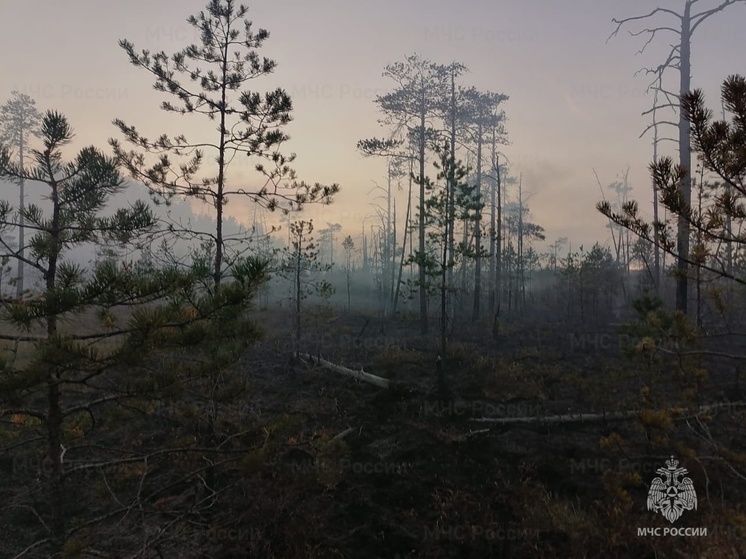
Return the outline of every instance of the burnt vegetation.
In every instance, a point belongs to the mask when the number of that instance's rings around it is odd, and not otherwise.
[[[247,7],[228,0],[210,0],[204,11],[188,19],[201,41],[170,55],[119,41],[127,62],[153,75],[162,110],[209,123],[205,137],[189,139],[179,131],[149,139],[117,117],[109,149],[78,145],[69,118],[17,93],[0,109],[0,176],[12,194],[0,206],[0,556],[17,558],[242,559],[485,557],[507,558],[742,557],[746,530],[746,381],[742,372],[746,355],[746,232],[746,78],[733,74],[722,81],[720,120],[700,89],[671,97],[685,124],[686,153],[679,158],[655,156],[649,168],[656,204],[652,221],[631,195],[626,173],[605,187],[595,211],[607,221],[613,245],[576,246],[540,225],[530,210],[531,193],[509,164],[508,95],[467,86],[468,68],[460,63],[439,64],[415,53],[383,68],[390,91],[375,98],[382,129],[356,144],[361,156],[380,158],[387,181],[372,191],[373,210],[363,223],[314,222],[303,209],[331,204],[342,187],[299,178],[292,165],[297,155],[284,152],[294,104],[282,87],[263,93],[248,89],[274,71],[277,63],[261,54],[270,32],[252,27]],[[649,509],[649,488],[672,455],[685,467],[698,502],[671,520]],[[683,21],[682,42],[703,21],[739,0],[696,15],[687,0]],[[228,203],[255,208],[248,227],[227,216]],[[244,184],[231,167],[247,157],[257,178]],[[671,526],[707,536],[647,537]],[[184,199],[205,206],[203,222],[184,209]],[[29,184],[45,192],[37,201],[24,198]],[[619,27],[659,14],[616,21]],[[669,65],[685,54],[675,47]],[[665,65],[654,74],[660,87]]]

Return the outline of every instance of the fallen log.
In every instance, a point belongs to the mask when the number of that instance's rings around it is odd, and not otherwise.
[[[341,440],[345,438],[347,436],[355,431],[354,427],[350,427],[345,430],[341,432],[333,437],[333,440]]]
[[[305,353],[295,353],[298,358],[307,360],[329,370],[343,374],[374,385],[383,388],[389,388],[391,383],[389,379],[370,374],[362,370],[356,371],[330,362],[324,359]]]
[[[639,417],[643,410],[631,410],[627,411],[604,413],[583,413],[548,416],[495,418],[491,417],[471,418],[471,421],[482,423],[501,424],[516,424],[537,423],[542,424],[546,423],[557,424],[578,423],[600,421],[616,421]],[[702,413],[730,408],[746,407],[746,402],[739,401],[708,405],[697,408],[696,412],[685,416],[680,414],[686,409],[682,408],[672,408],[665,410],[672,414],[671,419],[675,421],[690,419]]]
[[[520,417],[508,417],[498,418],[492,417],[470,418],[472,422],[495,424],[568,424],[601,421],[620,421],[639,417],[643,410],[630,410],[626,411],[603,413],[583,413],[548,416]],[[330,362],[322,358],[305,353],[296,352],[295,357],[307,360],[329,370],[340,373],[385,389],[391,388],[391,380],[368,373],[363,370],[356,371]],[[683,407],[666,409],[672,416],[672,420],[679,421],[693,418],[703,413],[725,409],[746,407],[746,400],[701,406],[695,412],[688,415],[681,415],[687,410]]]

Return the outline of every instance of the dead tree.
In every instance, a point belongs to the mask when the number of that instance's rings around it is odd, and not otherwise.
[[[405,61],[386,65],[383,75],[393,80],[398,88],[386,94],[375,97],[375,103],[384,115],[380,123],[394,128],[394,135],[405,132],[416,139],[420,187],[419,191],[420,205],[424,204],[425,195],[423,179],[424,175],[428,136],[430,132],[430,121],[437,116],[441,110],[447,90],[447,67],[427,60],[416,54],[405,57]],[[426,334],[428,330],[428,295],[426,287],[426,271],[423,259],[426,251],[424,216],[420,211],[419,225],[418,270],[421,333]]]
[[[683,10],[679,12],[666,8],[657,7],[647,14],[620,19],[611,19],[617,25],[609,38],[616,36],[624,25],[656,19],[660,14],[678,21],[678,26],[668,25],[660,25],[629,32],[633,36],[646,36],[647,39],[638,53],[643,53],[647,47],[655,38],[657,34],[671,33],[679,39],[673,44],[665,61],[657,67],[643,69],[648,74],[652,74],[655,78],[651,85],[660,83],[666,70],[673,69],[679,72],[679,83],[678,94],[670,94],[672,100],[657,108],[669,106],[678,109],[678,138],[679,164],[686,172],[679,184],[685,205],[691,205],[691,149],[690,128],[681,109],[682,98],[691,90],[691,39],[695,31],[702,23],[713,15],[736,3],[744,3],[746,0],[722,0],[714,7],[697,12],[694,6],[703,0],[684,0]],[[679,218],[677,230],[677,268],[676,309],[687,314],[688,301],[687,279],[690,227],[686,220]]]
[[[462,124],[463,88],[456,85],[456,78],[469,71],[464,65],[454,62],[448,66],[450,89],[447,101],[447,106],[444,111],[443,119],[449,128],[451,151],[451,159],[450,164],[451,168],[455,168],[457,139],[457,131]],[[455,226],[455,186],[449,177],[449,197],[448,204],[450,221],[448,243],[448,258],[454,262],[455,248],[454,230]],[[453,285],[453,267],[449,267],[447,280],[449,285]],[[450,297],[449,312],[453,317],[453,301]]]
[[[25,94],[13,90],[12,96],[0,109],[0,142],[6,142],[13,150],[17,149],[18,160],[20,168],[24,169],[24,156],[31,138],[40,136],[39,128],[42,116],[37,109],[34,100]],[[26,212],[25,207],[25,179],[22,175],[17,181],[20,187],[18,213],[18,248],[17,271],[16,298],[21,300],[24,290],[24,265],[26,248],[24,237],[25,228],[24,224]]]
[[[395,199],[391,191],[392,178],[399,179],[404,176],[409,177],[408,198],[405,223],[409,223],[411,208],[413,166],[416,159],[416,147],[412,141],[407,142],[403,139],[377,139],[369,139],[361,140],[357,143],[357,147],[364,156],[368,157],[372,156],[387,157],[388,188],[384,191],[376,183],[376,188],[386,192],[387,208],[384,216],[387,243],[392,242],[388,252],[389,271],[384,273],[384,283],[386,278],[390,278],[391,283],[388,289],[384,289],[384,294],[388,292],[392,314],[396,312],[400,289],[409,227],[405,227],[402,244],[402,250],[398,267],[398,278],[396,271],[396,217],[392,222],[391,207],[393,201],[395,213]],[[380,218],[382,209],[378,208]],[[385,308],[389,309],[387,301]]]
[[[476,148],[476,195],[482,207],[485,206],[482,202],[483,154],[483,148],[489,140],[488,132],[494,132],[504,118],[504,111],[497,112],[497,108],[500,104],[509,99],[507,95],[489,92],[482,92],[470,87],[464,94],[466,105],[465,110],[466,132],[471,144]],[[477,211],[474,223],[475,254],[474,291],[472,317],[472,321],[476,322],[480,317],[481,290],[482,246],[482,215],[480,206]],[[500,141],[504,144],[504,128],[500,127]]]
[[[652,143],[653,151],[653,163],[657,164],[659,157],[658,145],[663,141],[671,141],[676,142],[676,139],[667,136],[661,137],[659,131],[659,125],[666,125],[678,127],[678,123],[667,120],[658,120],[657,111],[662,108],[659,104],[659,95],[662,93],[666,98],[666,106],[675,110],[672,101],[671,93],[662,88],[662,76],[658,74],[655,84],[648,89],[654,92],[653,106],[649,110],[643,113],[643,115],[651,114],[652,118],[652,122],[639,136],[641,139],[649,130],[653,129],[653,139]],[[656,289],[660,291],[661,273],[661,257],[659,232],[657,227],[654,232],[654,280]],[[655,224],[660,221],[658,200],[659,192],[656,181],[652,180],[653,192],[653,216]]]

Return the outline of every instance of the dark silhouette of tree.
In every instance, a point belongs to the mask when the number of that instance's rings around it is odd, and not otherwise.
[[[42,274],[44,279],[44,298],[4,304],[5,315],[18,325],[28,327],[40,322],[45,333],[32,339],[38,340],[39,356],[27,370],[14,371],[4,379],[6,390],[38,388],[37,383],[45,386],[47,398],[46,410],[26,410],[24,414],[41,420],[46,428],[47,457],[50,465],[48,491],[50,510],[49,541],[53,552],[60,552],[66,536],[63,456],[63,427],[66,417],[76,412],[63,408],[62,386],[69,380],[66,370],[74,358],[83,359],[85,350],[74,343],[82,337],[63,334],[58,327],[60,320],[67,314],[77,312],[107,295],[101,288],[101,274],[89,283],[84,281],[84,270],[63,259],[68,249],[81,243],[105,237],[127,242],[137,230],[146,230],[155,224],[148,207],[136,202],[130,210],[122,210],[111,218],[102,218],[97,215],[111,195],[122,188],[115,162],[93,147],[84,148],[71,163],[63,163],[61,149],[72,141],[73,133],[66,119],[57,112],[46,112],[41,123],[41,131],[44,149],[32,151],[33,168],[12,163],[9,150],[5,147],[0,153],[0,177],[16,181],[31,180],[43,182],[48,188],[52,214],[46,215],[39,206],[31,205],[20,211],[33,234],[26,257],[0,240],[6,255],[22,261]],[[12,219],[13,208],[6,200],[0,203],[0,225],[4,230],[17,225]],[[109,292],[109,297],[116,298],[116,292]]]
[[[456,165],[457,140],[466,112],[463,108],[465,92],[463,87],[457,86],[456,79],[469,70],[462,64],[454,62],[446,67],[449,83],[449,91],[442,109],[442,119],[450,137],[449,144],[454,147],[450,151],[451,161],[448,168],[455,171]],[[455,227],[453,223],[455,219],[455,187],[451,177],[447,177],[449,184],[449,218],[452,223],[449,228],[448,249],[449,258],[453,261],[455,252],[455,239],[454,235]],[[448,270],[448,283],[453,284],[453,265]],[[452,301],[448,306],[453,313],[453,306]]]
[[[315,292],[323,296],[332,294],[332,285],[327,281],[318,277],[320,272],[325,272],[331,268],[331,264],[322,264],[319,260],[319,249],[312,235],[314,228],[312,220],[307,221],[301,220],[290,223],[290,246],[283,249],[283,256],[279,273],[291,281],[293,286],[293,304],[295,308],[295,335],[296,343],[300,343],[302,331],[302,301],[306,299],[310,293]]]
[[[420,205],[425,201],[425,184],[424,180],[426,155],[429,137],[433,137],[434,121],[440,113],[447,90],[448,77],[447,68],[414,54],[407,57],[404,62],[397,62],[386,66],[383,75],[396,83],[397,89],[384,95],[377,97],[375,101],[384,116],[381,123],[393,128],[393,138],[397,138],[404,131],[412,135],[417,146],[417,158],[419,173],[416,181],[419,185]],[[418,263],[419,285],[420,320],[422,333],[426,333],[428,328],[428,303],[426,270],[423,263]],[[419,231],[419,252],[424,254],[426,250],[426,235],[424,213],[420,212],[418,227]]]
[[[671,9],[658,7],[644,15],[611,20],[617,25],[610,38],[618,34],[622,27],[633,22],[651,20],[662,14],[673,19],[678,25],[660,25],[629,33],[634,36],[647,36],[647,40],[638,53],[642,53],[658,34],[672,33],[676,38],[665,61],[656,67],[644,70],[655,77],[651,86],[666,93],[667,102],[654,108],[674,107],[679,109],[678,132],[679,169],[684,170],[679,186],[685,204],[689,205],[691,201],[692,174],[690,129],[683,110],[684,98],[691,88],[691,43],[693,34],[701,24],[712,16],[735,4],[746,2],[746,0],[722,0],[713,7],[697,12],[696,5],[702,0],[683,0],[683,8],[680,13]],[[686,314],[688,309],[687,272],[687,259],[689,255],[690,229],[686,219],[679,219],[677,227],[677,271],[676,308]],[[679,75],[678,93],[667,92],[661,88],[661,80],[667,69],[675,69]]]
[[[682,101],[683,114],[691,127],[693,149],[701,154],[702,166],[717,179],[702,185],[709,197],[707,205],[692,207],[679,187],[681,180],[690,172],[667,156],[650,165],[651,174],[660,192],[660,202],[677,219],[686,223],[688,228],[695,231],[702,243],[709,243],[711,247],[705,255],[681,254],[673,235],[670,222],[646,222],[639,214],[637,202],[631,201],[624,205],[621,212],[614,212],[607,202],[598,203],[598,209],[609,218],[651,242],[658,239],[662,250],[678,258],[682,258],[689,264],[746,285],[746,278],[732,271],[715,250],[722,243],[731,243],[736,246],[746,245],[746,233],[740,230],[746,215],[743,202],[746,197],[746,77],[734,75],[726,79],[722,87],[723,106],[732,116],[732,121],[714,120],[712,111],[707,109],[702,91],[698,89],[685,95]],[[703,244],[698,251],[707,250]]]
[[[507,95],[490,92],[481,92],[474,88],[468,88],[464,93],[464,119],[466,126],[465,131],[476,151],[476,195],[480,198],[482,194],[483,164],[483,153],[485,144],[493,140],[501,143],[505,142],[504,134],[496,134],[497,130],[504,131],[500,125],[504,118],[504,113],[498,109],[499,105],[508,99]],[[475,263],[474,292],[472,314],[472,321],[476,322],[480,318],[482,293],[481,287],[482,271],[482,239],[483,235],[482,226],[482,214],[481,208],[476,211],[474,227],[475,251]]]
[[[134,509],[147,521],[159,522],[160,511],[146,510],[141,505],[163,490],[164,484],[146,482],[147,471],[131,486],[133,501],[87,499],[77,494],[95,490],[89,479],[81,481],[81,464],[93,465],[106,483],[105,472],[191,449],[160,448],[151,455],[144,449],[104,449],[95,444],[112,431],[105,412],[114,408],[132,410],[134,405],[166,398],[190,379],[209,378],[213,409],[223,396],[222,384],[211,375],[219,362],[219,372],[252,341],[252,325],[245,312],[264,276],[264,264],[252,258],[239,261],[228,271],[223,288],[214,296],[199,287],[211,274],[210,262],[196,262],[190,271],[154,267],[145,260],[136,264],[103,258],[89,270],[69,260],[73,249],[92,245],[138,249],[156,229],[157,220],[149,207],[141,201],[131,201],[128,208],[105,213],[107,204],[126,187],[115,160],[93,147],[82,148],[69,163],[64,161],[62,151],[74,138],[67,118],[51,110],[43,115],[41,130],[43,149],[31,151],[32,166],[23,167],[13,162],[8,147],[0,148],[0,178],[41,182],[48,190],[44,206],[32,204],[23,209],[27,229],[33,232],[26,257],[0,240],[0,256],[20,259],[43,275],[42,291],[21,300],[2,301],[2,317],[17,333],[0,336],[17,344],[34,345],[25,358],[3,359],[0,363],[0,418],[19,416],[32,421],[10,422],[20,442],[10,447],[34,449],[44,443],[43,507],[33,500],[38,497],[25,491],[13,496],[13,505],[32,509],[47,533],[18,556],[46,545],[50,556],[60,556],[76,534],[116,522],[118,531],[141,530],[140,520],[128,523]],[[10,202],[0,200],[0,231],[18,226]],[[205,473],[204,482],[213,487],[212,467],[201,464],[184,478],[188,480]],[[137,538],[140,551],[153,544],[147,533]],[[164,522],[157,538],[164,537],[171,525]],[[201,512],[208,513],[209,505],[200,504]],[[179,359],[188,347],[188,360]],[[95,430],[98,439],[87,438]],[[81,512],[79,502],[87,504]]]
[[[256,53],[270,35],[266,29],[252,30],[252,22],[244,19],[249,9],[242,4],[237,8],[232,0],[211,0],[204,11],[189,17],[187,22],[200,32],[201,44],[192,44],[169,57],[165,52],[151,54],[147,49],[138,55],[133,44],[126,40],[119,42],[132,64],[153,74],[156,78],[154,89],[177,98],[177,105],[165,100],[160,107],[165,111],[185,115],[198,114],[218,123],[216,136],[213,140],[189,141],[182,133],[171,138],[164,134],[152,141],[142,136],[135,128],[118,119],[114,121],[126,140],[148,153],[158,155],[157,163],[147,166],[144,154],[125,150],[116,139],[110,141],[117,154],[134,178],[141,180],[160,198],[165,199],[177,195],[192,197],[209,203],[215,210],[216,231],[210,237],[214,247],[213,280],[218,287],[226,265],[238,258],[244,238],[226,238],[223,231],[223,209],[231,196],[243,196],[270,209],[295,210],[310,202],[330,203],[333,195],[339,190],[338,185],[309,184],[296,180],[296,174],[290,167],[296,156],[281,154],[282,145],[290,138],[282,131],[291,120],[292,101],[281,87],[264,94],[241,89],[249,82],[272,73],[277,63]],[[256,159],[255,169],[262,177],[262,184],[256,187],[230,185],[227,172],[236,156]],[[215,152],[217,175],[198,175],[203,166],[205,150]],[[168,155],[187,159],[178,166]],[[225,254],[229,244],[236,249],[231,256]],[[182,230],[184,234],[194,236],[192,232]]]
[[[440,334],[441,356],[445,357],[447,348],[448,304],[448,295],[455,287],[448,282],[448,271],[466,258],[476,258],[472,246],[462,243],[458,243],[452,256],[449,251],[449,237],[451,229],[455,223],[450,212],[454,211],[456,219],[473,220],[483,205],[475,187],[466,183],[467,170],[459,160],[454,161],[451,155],[451,146],[446,142],[445,146],[436,150],[440,160],[434,164],[438,174],[433,182],[428,176],[424,178],[426,196],[424,204],[418,208],[419,213],[424,214],[428,240],[425,253],[416,252],[414,257],[427,271],[427,283],[425,287],[429,293],[438,294],[440,298]]]

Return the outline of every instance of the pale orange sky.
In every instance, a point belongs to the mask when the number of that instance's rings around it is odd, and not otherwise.
[[[612,182],[629,164],[632,195],[648,211],[651,199],[647,166],[652,157],[651,137],[637,138],[649,121],[640,114],[650,106],[651,98],[643,93],[648,80],[632,75],[643,65],[657,65],[667,53],[672,37],[662,36],[642,55],[635,55],[643,40],[624,33],[604,44],[613,27],[611,18],[647,13],[657,5],[677,9],[684,0],[616,2],[609,0],[576,0],[562,3],[550,0],[455,1],[427,0],[360,2],[333,0],[314,2],[263,0],[249,2],[249,19],[271,33],[261,53],[279,62],[275,74],[251,84],[259,92],[282,85],[294,99],[294,120],[287,129],[292,138],[286,148],[299,154],[295,165],[300,177],[310,182],[340,183],[342,190],[333,206],[308,210],[318,223],[339,222],[355,235],[364,217],[374,214],[368,193],[375,181],[384,185],[385,161],[364,158],[355,150],[358,139],[383,135],[373,99],[393,87],[381,74],[385,65],[416,52],[439,63],[462,62],[470,68],[461,83],[510,95],[505,107],[510,144],[502,149],[513,163],[512,175],[523,173],[523,191],[533,195],[530,202],[534,221],[546,228],[548,241],[568,236],[575,245],[610,241],[604,218],[593,209],[601,194],[591,169],[595,166],[604,184]],[[197,39],[185,18],[205,8],[205,0],[104,2],[91,0],[6,0],[0,3],[0,35],[5,46],[0,66],[0,99],[7,99],[14,88],[35,98],[40,109],[56,109],[68,116],[77,133],[77,147],[92,143],[108,150],[107,139],[119,134],[110,121],[119,117],[148,135],[185,133],[190,140],[214,133],[214,125],[193,117],[168,116],[157,107],[167,97],[153,90],[151,75],[130,65],[116,41],[125,37],[141,49],[176,51]],[[693,47],[693,86],[705,88],[711,107],[719,108],[719,87],[726,75],[746,72],[744,60],[746,8],[742,3],[711,19],[698,28]],[[252,161],[232,166],[231,182],[254,181]],[[250,219],[253,210],[235,200],[227,211],[242,220]],[[715,0],[702,0],[702,9],[716,5]],[[406,206],[403,195],[398,203],[401,216]]]

